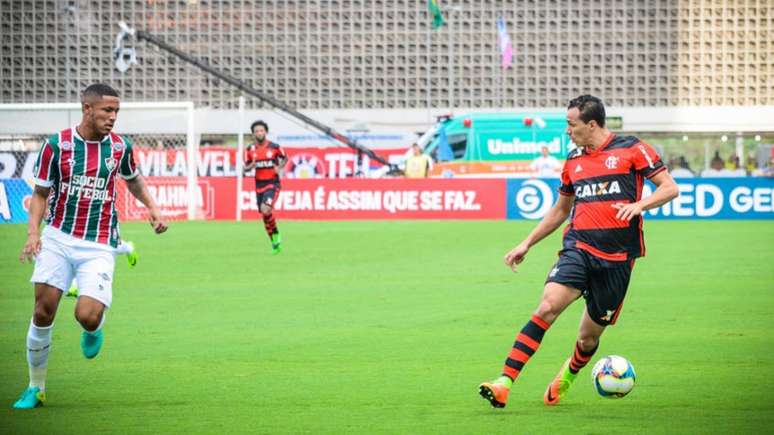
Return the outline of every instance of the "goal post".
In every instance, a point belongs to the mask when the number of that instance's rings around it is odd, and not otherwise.
[[[135,159],[144,158],[150,162],[153,158],[152,172],[144,174],[152,195],[159,201],[159,194],[167,198],[174,196],[162,211],[165,218],[175,220],[186,219],[191,220],[201,217],[202,194],[199,187],[197,166],[198,146],[194,106],[193,102],[122,102],[114,131],[130,139],[135,149]],[[34,161],[41,144],[49,136],[81,121],[81,103],[13,103],[0,105],[0,222],[26,222],[27,197],[31,192]],[[143,219],[148,212],[129,194],[120,181],[116,204],[122,219]],[[155,158],[171,153],[177,156],[183,149],[185,157],[184,162],[169,161],[165,158]],[[177,189],[178,195],[168,193],[171,185]],[[2,204],[8,209],[4,214]]]

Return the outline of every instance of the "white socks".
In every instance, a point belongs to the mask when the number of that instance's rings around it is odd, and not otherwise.
[[[27,359],[29,368],[30,382],[30,387],[38,387],[41,391],[45,391],[45,383],[48,359],[50,348],[53,325],[45,327],[37,327],[31,319],[27,337]]]

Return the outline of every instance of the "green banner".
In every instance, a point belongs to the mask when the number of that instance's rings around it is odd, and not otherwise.
[[[563,134],[556,131],[540,132],[520,134],[512,131],[492,132],[481,132],[475,135],[476,147],[480,154],[474,157],[481,160],[498,160],[502,161],[515,160],[531,160],[539,155],[543,146],[548,147],[549,153],[559,159],[565,159],[568,151],[568,138]]]

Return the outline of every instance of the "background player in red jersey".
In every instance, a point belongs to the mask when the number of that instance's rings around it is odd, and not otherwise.
[[[87,87],[82,94],[82,119],[79,125],[64,130],[48,138],[41,148],[34,170],[35,186],[29,210],[28,236],[20,257],[21,262],[35,259],[35,267],[31,280],[35,289],[35,305],[27,336],[27,356],[30,379],[29,385],[14,404],[16,409],[30,409],[42,405],[45,400],[45,381],[54,319],[63,293],[69,287],[74,276],[79,288],[79,293],[74,315],[82,327],[81,347],[85,358],[94,358],[100,350],[103,340],[102,326],[105,320],[105,312],[111,305],[114,261],[119,240],[118,217],[115,206],[117,176],[124,178],[131,193],[148,208],[150,224],[156,233],[163,233],[167,227],[134,162],[131,142],[111,132],[119,111],[119,97],[115,90],[105,84],[94,84]],[[48,201],[49,212],[45,229],[41,232],[40,224]]]
[[[255,169],[255,183],[256,201],[262,214],[265,229],[272,245],[272,252],[277,255],[281,250],[281,239],[273,213],[273,209],[280,191],[280,174],[287,162],[287,157],[283,149],[277,144],[268,140],[266,136],[269,130],[268,126],[264,121],[258,120],[251,124],[251,131],[255,139],[255,143],[246,148],[244,159],[245,164],[244,169],[246,173],[251,170]]]
[[[570,152],[562,172],[558,200],[533,231],[504,257],[505,264],[514,269],[523,261],[530,248],[554,231],[570,216],[570,222],[565,231],[559,259],[548,275],[541,300],[530,320],[518,334],[499,379],[480,384],[480,394],[495,407],[505,407],[512,384],[530,358],[537,350],[547,329],[570,304],[582,296],[587,300],[573,352],[544,394],[544,403],[554,406],[564,397],[573,381],[595,352],[606,326],[615,323],[624,299],[634,261],[645,253],[642,231],[642,212],[663,205],[678,196],[678,188],[657,153],[648,145],[631,136],[616,136],[605,128],[605,110],[601,100],[588,94],[570,101],[567,114],[568,134],[578,148]],[[649,198],[641,198],[643,178],[649,179],[658,187]]]

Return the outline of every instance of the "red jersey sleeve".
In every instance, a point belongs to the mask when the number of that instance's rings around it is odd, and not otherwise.
[[[570,160],[568,158],[564,163],[560,178],[561,179],[561,183],[558,190],[560,194],[567,196],[574,196],[574,189],[569,174],[569,170],[568,168]]]
[[[281,146],[277,145],[277,158],[278,160],[282,160],[287,159],[287,156],[284,150]]]
[[[666,169],[658,153],[649,145],[643,142],[639,142],[631,148],[632,155],[631,156],[635,170],[644,177],[649,178]]]
[[[243,160],[245,164],[249,164],[253,162],[255,159],[254,152],[254,148],[251,146],[247,146],[244,150]]]

